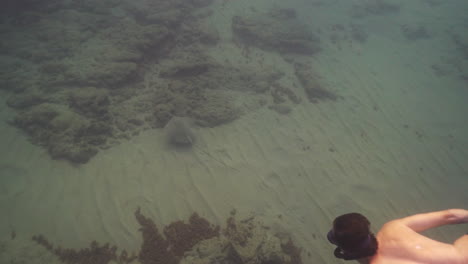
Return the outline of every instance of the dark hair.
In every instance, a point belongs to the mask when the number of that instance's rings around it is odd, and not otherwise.
[[[335,256],[348,260],[353,260],[374,255],[376,253],[378,245],[377,240],[370,230],[370,223],[368,219],[359,213],[351,213],[338,216],[333,223],[333,234],[335,242],[338,247],[335,251]]]

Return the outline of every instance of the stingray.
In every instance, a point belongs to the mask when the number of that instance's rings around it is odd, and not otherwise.
[[[185,117],[179,117],[175,116],[171,118],[164,128],[168,144],[176,148],[182,148],[186,149],[190,148],[194,148],[205,155],[214,160],[229,168],[239,171],[239,170],[233,167],[228,165],[220,159],[216,158],[211,154],[205,150],[195,145],[195,134],[193,131],[192,127],[194,123],[192,119]]]
[[[175,147],[181,147],[188,148],[192,147],[195,141],[195,135],[191,127],[192,121],[190,118],[185,117],[181,117],[173,116],[164,128],[166,135],[167,142],[171,145]]]

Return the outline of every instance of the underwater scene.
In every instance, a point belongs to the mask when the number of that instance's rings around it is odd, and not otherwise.
[[[345,263],[334,254],[335,247],[327,234],[337,216],[354,212],[367,216],[373,234],[389,221],[412,215],[455,208],[468,209],[468,1],[462,0],[67,0],[3,0],[0,15],[0,264],[290,264]],[[431,239],[450,244],[468,231],[468,224],[441,227],[422,233]]]

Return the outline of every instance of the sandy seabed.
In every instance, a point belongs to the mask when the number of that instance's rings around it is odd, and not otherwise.
[[[86,247],[91,240],[111,243],[130,250],[138,250],[141,240],[133,213],[138,207],[157,223],[163,225],[179,219],[187,219],[194,211],[214,223],[223,224],[233,208],[242,216],[255,215],[276,229],[291,233],[298,246],[302,248],[304,263],[340,263],[332,256],[332,249],[325,236],[335,216],[350,212],[360,212],[369,218],[375,231],[388,220],[416,213],[451,208],[466,208],[468,203],[468,124],[467,83],[453,77],[435,75],[429,65],[439,57],[434,50],[444,50],[442,36],[415,43],[398,36],[399,32],[372,26],[368,42],[341,47],[325,42],[323,51],[314,57],[314,66],[327,84],[343,98],[336,101],[310,103],[305,100],[285,116],[263,107],[233,122],[213,128],[195,129],[197,140],[192,150],[174,150],[166,145],[163,131],[148,130],[126,142],[101,152],[87,164],[72,167],[68,162],[51,160],[44,150],[29,143],[24,135],[6,123],[14,114],[4,103],[0,107],[0,149],[0,173],[2,183],[0,187],[0,235],[7,241],[15,231],[16,237],[9,247],[18,249],[31,242],[29,238],[36,233],[45,234],[50,240],[67,247]],[[442,241],[451,242],[461,235],[466,226],[443,227],[427,234]],[[225,15],[247,8],[246,1],[239,1],[221,9],[214,16],[222,29]],[[317,23],[346,23],[347,18],[336,15],[328,18],[317,16]],[[407,4],[407,11],[394,15],[405,21],[411,20],[410,11],[420,8]],[[431,12],[423,8],[418,10],[430,13],[424,19],[431,20]],[[340,9],[326,5],[322,9]],[[268,60],[279,62],[274,56]]]

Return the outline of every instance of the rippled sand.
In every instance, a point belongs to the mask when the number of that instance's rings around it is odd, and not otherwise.
[[[343,98],[335,102],[308,103],[306,99],[285,116],[265,108],[259,109],[231,123],[214,128],[194,129],[197,139],[192,150],[175,150],[166,146],[163,131],[150,130],[120,145],[101,152],[86,165],[72,166],[65,162],[51,160],[44,150],[27,142],[26,137],[5,122],[13,113],[2,103],[0,110],[1,125],[0,188],[0,234],[8,240],[13,230],[23,239],[41,232],[52,241],[67,247],[85,247],[93,240],[112,243],[131,250],[138,250],[141,240],[133,213],[138,206],[157,223],[163,225],[175,220],[186,219],[194,210],[214,223],[223,224],[233,207],[242,215],[254,213],[271,225],[291,233],[302,248],[305,263],[320,262],[332,263],[332,248],[326,242],[325,235],[334,217],[350,211],[359,211],[370,218],[376,231],[385,221],[413,213],[455,207],[466,207],[468,179],[468,124],[466,120],[468,91],[465,83],[454,78],[435,76],[430,68],[433,52],[442,42],[437,37],[419,45],[409,44],[389,31],[383,32],[372,29],[370,40],[364,44],[354,43],[344,50],[325,42],[325,49],[312,62],[325,82]],[[431,233],[434,237],[450,242],[463,232],[461,227]],[[273,56],[271,62],[286,63]],[[232,48],[228,42],[218,48]],[[240,10],[245,7],[240,4],[232,4]]]

